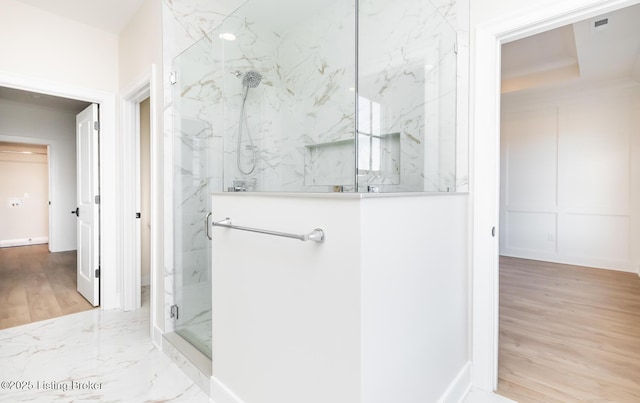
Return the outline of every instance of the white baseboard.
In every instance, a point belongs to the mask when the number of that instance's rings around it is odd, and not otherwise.
[[[48,243],[48,237],[33,237],[31,238],[16,239],[8,240],[0,240],[0,248],[7,247],[24,246],[40,244],[44,244]]]
[[[471,362],[467,362],[462,368],[458,374],[438,401],[438,403],[462,403],[471,389]]]
[[[217,403],[245,403],[236,395],[225,385],[214,376],[211,376],[211,390],[210,395],[212,402]]]
[[[510,248],[502,248],[499,254],[503,256],[526,259],[563,264],[581,266],[602,269],[626,272],[637,272],[630,260],[618,260],[580,256],[569,256],[550,253]]]
[[[465,398],[464,403],[517,403],[517,402],[495,393],[482,390],[476,388],[472,388]]]

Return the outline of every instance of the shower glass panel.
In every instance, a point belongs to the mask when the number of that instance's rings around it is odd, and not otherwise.
[[[456,164],[456,32],[428,0],[359,0],[358,34],[358,191],[402,192],[425,191],[445,192],[455,190]]]
[[[174,320],[176,332],[204,354],[211,358],[212,341],[211,248],[205,223],[208,214],[211,210],[210,193],[222,190],[221,181],[222,169],[221,158],[214,159],[210,156],[222,151],[222,138],[214,132],[214,117],[221,95],[220,86],[216,86],[215,74],[221,72],[221,62],[214,57],[213,32],[198,42],[174,59],[175,82],[173,86],[174,118],[174,238],[175,298],[178,316]]]
[[[236,40],[226,40],[223,49],[224,69],[222,114],[214,119],[224,125],[224,185],[226,190],[309,192],[326,192],[335,187],[355,192],[355,70],[356,48],[355,42],[356,10],[354,1],[283,0],[263,1],[252,0],[247,2],[224,21],[222,29],[227,35],[233,35]]]

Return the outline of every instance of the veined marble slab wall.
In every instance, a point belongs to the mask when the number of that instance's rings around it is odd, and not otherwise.
[[[293,13],[293,17],[275,16],[263,7],[273,7],[267,4],[252,2],[240,8],[223,23],[223,30],[234,34],[238,39],[224,43],[225,75],[225,185],[230,187],[234,179],[244,179],[237,166],[237,144],[239,120],[244,93],[241,75],[233,79],[233,72],[243,73],[252,70],[259,72],[263,77],[259,87],[249,89],[245,104],[247,124],[243,126],[243,140],[241,150],[241,163],[245,171],[250,167],[251,155],[248,139],[249,131],[258,150],[257,167],[249,177],[255,179],[255,190],[276,191],[328,191],[328,185],[354,185],[353,145],[346,155],[350,160],[327,161],[333,175],[340,182],[316,183],[318,174],[310,169],[310,145],[353,138],[354,127],[355,47],[355,9],[353,3],[341,1],[326,3],[306,1],[303,14]]]
[[[283,166],[282,173],[289,189],[293,191],[311,191],[328,192],[330,186],[344,186],[345,190],[353,189],[355,182],[355,152],[353,144],[355,128],[355,87],[356,83],[355,64],[355,7],[353,3],[338,0],[326,4],[320,9],[313,9],[293,25],[279,45],[278,53],[283,72],[283,85],[288,93],[291,117],[286,120],[287,139],[284,144],[289,166]],[[317,145],[332,145],[337,152],[323,155],[324,150]]]
[[[259,21],[255,21],[256,16],[243,12],[247,8],[254,10],[248,5],[238,10],[223,23],[222,31],[235,35],[236,41],[221,41],[219,48],[224,61],[223,83],[225,91],[219,107],[223,114],[216,116],[222,130],[224,141],[224,155],[218,154],[216,158],[224,158],[224,184],[226,188],[233,186],[235,180],[246,180],[245,187],[251,191],[273,190],[265,184],[264,178],[272,175],[273,168],[279,165],[281,150],[275,149],[282,131],[279,115],[282,105],[279,80],[274,59],[275,45],[278,39],[278,33]],[[242,82],[248,72],[257,72],[261,77],[258,86],[246,89]],[[241,173],[238,167],[238,139],[242,124],[242,140],[240,144],[240,166],[248,175]],[[244,103],[244,115],[241,115]]]
[[[353,190],[355,170],[353,135],[355,122],[355,37],[355,11],[353,3],[338,1],[291,20],[267,18],[268,13],[251,1],[239,9],[224,23],[224,30],[233,33],[238,39],[225,45],[225,92],[225,187],[232,186],[233,180],[245,178],[237,169],[237,135],[243,95],[241,79],[230,80],[230,73],[256,70],[265,76],[260,86],[249,91],[245,105],[247,120],[241,152],[243,166],[251,161],[252,152],[247,141],[247,132],[251,132],[257,151],[257,166],[252,175],[255,190],[276,191],[328,191],[332,185],[344,185],[346,190]],[[378,135],[399,135],[399,145],[393,137],[384,142],[379,153],[382,170],[360,176],[361,191],[366,191],[366,185],[377,185],[381,191],[454,191],[456,184],[456,60],[455,53],[456,31],[447,21],[455,18],[454,3],[433,4],[422,0],[413,0],[400,6],[390,0],[366,0],[360,2],[359,63],[359,95],[380,108]],[[361,110],[360,117],[370,112]]]

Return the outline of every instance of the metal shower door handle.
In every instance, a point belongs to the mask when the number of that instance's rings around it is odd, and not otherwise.
[[[209,220],[212,214],[212,212],[209,212],[205,217],[204,221],[205,233],[205,234],[209,240],[212,240],[209,229]]]

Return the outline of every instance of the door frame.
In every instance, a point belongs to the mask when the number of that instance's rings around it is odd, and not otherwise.
[[[124,167],[122,177],[123,197],[124,231],[122,239],[123,257],[127,270],[124,274],[124,292],[123,309],[127,311],[140,308],[141,304],[140,233],[139,222],[134,216],[139,210],[139,195],[140,191],[139,168],[140,122],[139,103],[150,96],[150,76],[147,75],[136,82],[123,94],[122,103],[123,146],[122,151]]]
[[[472,66],[473,76],[471,103],[472,177],[472,321],[472,383],[475,388],[490,392],[497,390],[498,374],[499,298],[498,235],[492,236],[492,228],[499,229],[500,137],[500,121],[501,45],[512,41],[640,3],[640,0],[565,0],[560,2],[537,5],[517,13],[504,16],[475,28],[475,61]]]
[[[56,144],[56,140],[32,137],[26,137],[6,135],[0,133],[0,142],[19,143],[24,144],[46,146],[47,148],[47,178],[48,190],[47,195],[49,204],[47,209],[48,229],[48,235],[47,233],[49,247],[48,249],[51,253],[51,244],[57,242],[57,237],[53,235],[54,233],[55,226],[52,219],[51,202],[55,193],[54,186],[58,186],[52,174],[52,165],[57,156],[53,151],[52,146]]]
[[[116,95],[112,93],[75,86],[7,72],[0,71],[0,86],[27,91],[68,98],[99,104],[100,132],[100,148],[99,152],[101,164],[100,175],[101,201],[100,229],[101,273],[100,284],[101,310],[121,308],[119,280],[118,265],[120,252],[116,240],[119,234],[118,219],[118,208],[116,186],[116,172],[119,166],[119,156],[116,152],[117,137],[116,124]]]
[[[148,72],[127,87],[122,96],[122,125],[123,139],[122,143],[123,169],[122,181],[123,207],[123,267],[132,268],[124,273],[123,296],[123,307],[126,311],[140,308],[141,298],[141,285],[140,252],[141,238],[139,221],[135,217],[135,213],[139,211],[140,201],[140,137],[139,104],[148,97],[150,101],[150,161],[151,165],[150,192],[151,196],[150,219],[152,227],[150,243],[150,290],[151,335],[156,335],[154,318],[156,317],[156,285],[159,261],[157,254],[161,240],[161,232],[158,227],[159,199],[157,195],[160,185],[158,173],[158,162],[160,157],[157,151],[160,141],[158,129],[159,125],[157,112],[158,96],[161,92],[157,90],[157,65],[152,64]],[[129,172],[137,172],[131,176]]]

